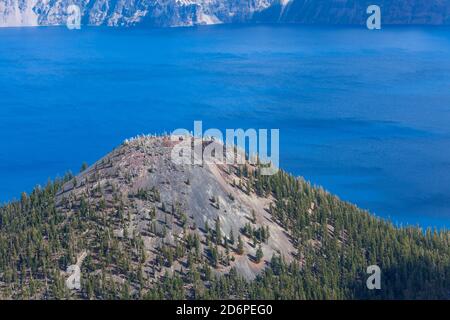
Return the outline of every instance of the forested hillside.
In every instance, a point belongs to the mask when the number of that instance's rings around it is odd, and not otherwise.
[[[162,138],[140,138],[121,146],[91,167],[83,166],[80,176],[69,174],[43,187],[38,187],[30,194],[22,194],[21,199],[0,207],[0,298],[6,299],[248,299],[450,299],[450,235],[449,231],[423,230],[415,227],[399,228],[370,214],[303,180],[281,171],[273,176],[261,176],[259,166],[196,166],[196,170],[183,167],[173,167],[164,156],[174,146]],[[81,263],[81,290],[68,290],[65,284],[67,267],[76,262],[80,255],[87,256]],[[366,286],[366,267],[377,264],[382,271],[382,290],[368,290]],[[191,198],[202,195],[193,205]],[[200,224],[202,216],[207,216],[204,224]]]

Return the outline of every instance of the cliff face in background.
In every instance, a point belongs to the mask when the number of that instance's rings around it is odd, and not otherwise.
[[[138,0],[57,0],[53,1],[45,0],[0,0],[0,25],[9,25],[13,26],[20,25],[20,21],[24,25],[31,25],[27,22],[31,17],[41,25],[56,25],[65,24],[67,17],[66,11],[68,6],[72,4],[78,5],[82,12],[82,24],[93,25],[124,26],[131,26],[139,24],[143,24],[161,27],[184,26],[225,23],[242,22],[250,21],[254,12],[263,11],[272,4],[274,0]]]
[[[366,10],[369,5],[380,5],[382,12],[382,20],[383,24],[402,24],[425,25],[435,25],[450,24],[450,0],[285,0],[274,4],[269,8],[261,12],[256,13],[252,20],[260,22],[276,22],[291,23],[314,24],[347,24],[356,25],[365,24],[368,16]]]
[[[38,16],[35,11],[35,0],[0,0],[0,27],[5,26],[38,26]]]
[[[378,4],[382,9],[383,24],[424,24],[435,25],[450,24],[450,0],[379,0],[375,1],[361,0],[0,0],[0,26],[20,26],[53,25],[65,24],[67,17],[66,10],[69,5],[76,4],[82,9],[82,25],[131,26],[140,24],[160,27],[189,26],[206,24],[255,22],[262,23],[342,24],[364,24],[367,18],[366,9],[370,4]]]

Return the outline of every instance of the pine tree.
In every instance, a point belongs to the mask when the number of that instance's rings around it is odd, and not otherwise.
[[[88,164],[85,162],[83,162],[80,169],[80,173],[85,171],[88,167]]]
[[[217,217],[216,222],[215,229],[215,233],[216,245],[220,245],[221,243],[222,236],[221,232],[220,219],[221,218]]]
[[[234,245],[235,241],[233,230],[232,228],[230,231],[229,240],[231,245]]]
[[[259,263],[260,263],[264,255],[262,249],[260,244],[256,252],[256,262]]]
[[[238,237],[237,254],[242,255],[244,252],[244,244],[240,235]]]

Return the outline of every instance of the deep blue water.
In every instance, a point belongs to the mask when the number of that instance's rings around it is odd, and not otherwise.
[[[86,28],[80,31],[71,31],[61,28],[0,29],[0,202],[18,198],[21,191],[30,191],[33,186],[70,170],[77,172],[82,162],[92,163],[128,137],[141,133],[159,133],[181,127],[192,129],[194,120],[203,120],[205,128],[281,128],[281,168],[304,177],[336,194],[395,222],[450,227],[450,29],[401,27],[372,31],[361,28],[325,28],[294,26],[216,26],[209,27],[170,29],[122,29]]]

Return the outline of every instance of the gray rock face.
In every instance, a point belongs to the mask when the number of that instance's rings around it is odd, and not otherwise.
[[[80,7],[82,14],[82,24],[87,25],[127,26],[144,25],[162,27],[189,26],[207,24],[255,22],[264,23],[342,24],[364,24],[367,18],[366,9],[370,4],[379,4],[382,10],[383,24],[430,24],[435,25],[450,24],[450,0],[380,0],[376,1],[362,0],[0,0],[0,26],[62,25],[66,23],[68,6],[74,4]]]
[[[260,244],[265,260],[260,262],[255,261],[257,247],[253,244],[252,239],[242,234],[243,244],[243,254],[238,254],[232,249],[230,255],[232,262],[228,265],[222,265],[213,271],[220,274],[228,273],[233,266],[243,276],[248,279],[254,279],[264,268],[274,255],[282,255],[286,261],[292,261],[295,249],[287,230],[274,220],[268,210],[273,202],[271,197],[258,196],[255,192],[243,190],[249,182],[248,178],[236,176],[237,165],[228,165],[218,162],[205,163],[200,165],[178,164],[172,161],[173,148],[181,142],[172,140],[167,137],[140,137],[128,141],[79,175],[73,180],[64,185],[57,197],[57,208],[68,217],[79,214],[81,199],[85,199],[105,217],[104,223],[114,230],[116,237],[122,241],[126,236],[139,235],[143,239],[149,264],[153,264],[162,243],[174,245],[189,234],[200,236],[203,259],[208,259],[207,240],[212,231],[205,230],[207,224],[213,231],[218,220],[222,236],[227,238],[233,233],[237,238],[247,223],[255,229],[265,228],[270,234],[270,239]],[[78,235],[86,245],[85,250],[95,252],[96,241],[92,236],[99,227],[98,221],[91,220],[92,228],[85,234]],[[166,272],[181,271],[183,265],[177,262],[170,269],[164,268],[155,275],[155,280]],[[115,218],[120,210],[128,217],[126,223],[118,223]],[[224,146],[216,142],[209,142],[216,146],[217,150],[223,150]],[[75,288],[75,277],[70,277],[69,286]],[[224,257],[227,251],[220,247],[219,251]],[[78,259],[80,266],[86,254]],[[76,268],[66,271],[70,274],[76,272]],[[253,171],[255,167],[248,164],[248,170]],[[192,145],[190,139],[183,142]]]

